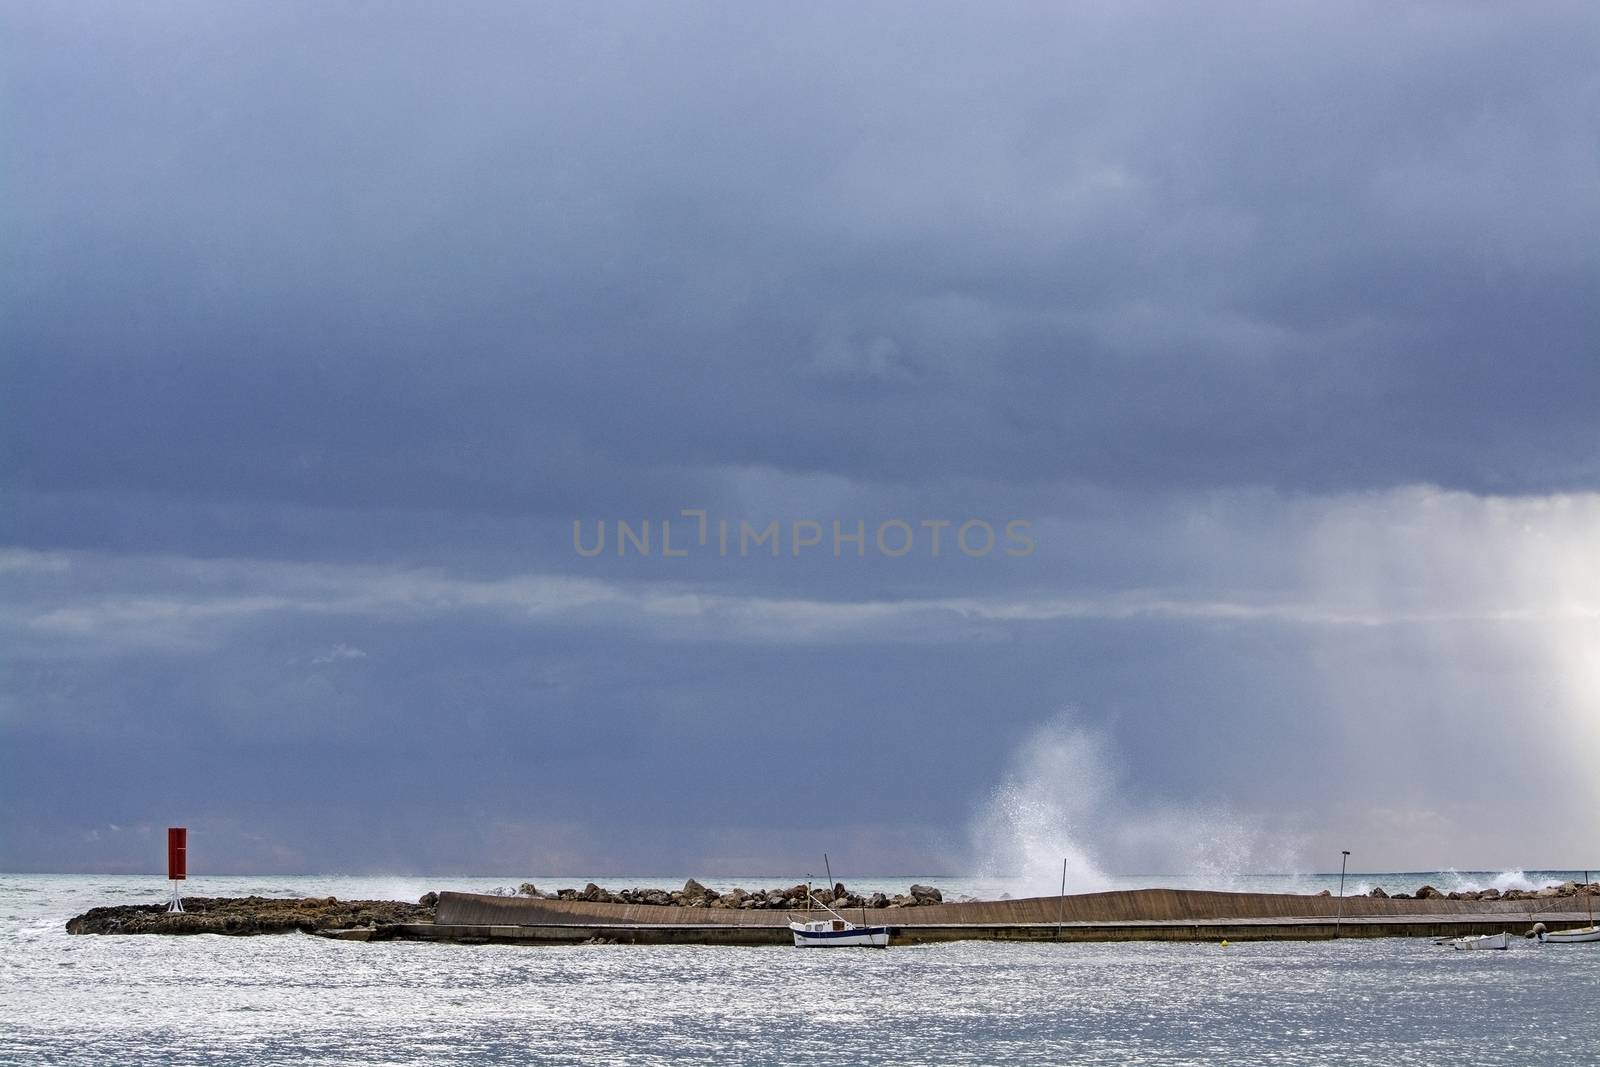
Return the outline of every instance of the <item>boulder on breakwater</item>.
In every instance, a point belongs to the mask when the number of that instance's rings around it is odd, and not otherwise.
[[[1585,884],[1570,880],[1558,885],[1551,885],[1536,889],[1509,889],[1503,891],[1493,887],[1482,890],[1452,891],[1446,893],[1428,885],[1421,886],[1413,896],[1420,899],[1443,899],[1468,901],[1519,900],[1548,900],[1589,895],[1600,895],[1600,882]],[[1403,898],[1406,894],[1395,894]]]
[[[1366,895],[1373,898],[1410,899],[1434,899],[1460,901],[1531,900],[1547,900],[1591,894],[1600,896],[1600,882],[1586,885],[1572,880],[1558,885],[1552,885],[1537,889],[1514,889],[1502,890],[1492,887],[1480,890],[1443,891],[1431,885],[1422,885],[1413,893],[1398,892],[1390,895],[1380,887],[1373,888]],[[1323,889],[1318,896],[1330,896],[1331,892]]]
[[[70,934],[213,934],[244,935],[347,929],[392,924],[433,922],[437,894],[429,893],[417,905],[391,901],[341,901],[336,898],[271,898],[255,896],[236,898],[185,897],[183,913],[168,913],[166,903],[97,907],[68,921],[66,928]]]
[[[582,889],[566,888],[550,892],[539,891],[532,883],[522,883],[519,894],[537,898],[703,908],[790,910],[805,907],[807,886],[801,884],[780,888],[748,890],[738,886],[721,894],[690,878],[680,890],[649,888],[606,890],[591,882]],[[880,892],[860,894],[849,891],[841,882],[830,887],[813,887],[813,899],[838,908],[904,908],[943,903],[943,895],[936,887],[913,884],[905,894],[890,895]],[[1535,890],[1497,889],[1446,892],[1427,884],[1412,893],[1396,892],[1392,899],[1507,900],[1544,900],[1588,894],[1600,895],[1600,882],[1587,885],[1572,881]],[[1379,899],[1392,896],[1380,888],[1374,888],[1365,895]],[[1333,891],[1324,889],[1315,895],[1330,897]]]
[[[530,882],[523,882],[515,895],[542,899],[738,910],[794,910],[806,907],[807,888],[803,883],[785,887],[751,890],[737,887],[718,893],[691,877],[681,889],[639,888],[608,890],[591,882],[581,889],[569,887],[546,892]],[[935,886],[912,885],[906,893],[891,896],[881,892],[866,894],[852,892],[841,882],[830,887],[813,887],[810,894],[814,900],[837,908],[905,908],[941,903],[944,895]]]

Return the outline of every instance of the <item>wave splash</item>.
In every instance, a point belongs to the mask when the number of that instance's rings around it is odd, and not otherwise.
[[[1482,872],[1462,873],[1452,868],[1443,872],[1449,884],[1443,887],[1447,891],[1476,892],[1491,888],[1504,892],[1510,890],[1537,890],[1550,883],[1546,880],[1535,881],[1528,876],[1523,869],[1512,869],[1490,876],[1486,883],[1471,875]]]
[[[973,837],[980,859],[976,867],[986,876],[1016,882],[1020,895],[1048,895],[1059,891],[1064,862],[1067,892],[1094,892],[1111,888],[1112,880],[1086,846],[1110,801],[1117,777],[1103,738],[1060,720],[1039,730],[1013,755],[1011,767],[974,822]]]
[[[1118,886],[1112,870],[1141,873],[1164,871],[1158,882],[1169,886],[1230,889],[1251,871],[1299,869],[1295,845],[1271,839],[1260,826],[1227,806],[1155,801],[1135,803],[1125,785],[1121,765],[1104,734],[1078,725],[1068,713],[1037,729],[1013,754],[1009,767],[972,822],[972,848],[981,877],[1009,883],[1019,895],[1053,895],[1061,891],[1064,862],[1067,893],[1101,892]]]

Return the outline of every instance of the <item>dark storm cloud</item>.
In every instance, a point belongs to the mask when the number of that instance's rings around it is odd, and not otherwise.
[[[1083,480],[1119,486],[1380,486],[1417,481],[1509,492],[1595,485],[1593,292],[1598,288],[1594,20],[1568,8],[1188,12],[1157,8],[1109,16],[1078,9],[818,11],[784,20],[743,10],[494,10],[469,19],[374,7],[56,14],[15,10],[8,152],[5,477],[14,492],[123,488],[374,505],[568,512],[606,489],[636,499],[665,476],[694,486],[708,468],[736,463],[897,483],[970,476],[992,482]]]
[[[784,865],[822,817],[859,830],[859,868],[942,856],[1014,747],[1066,705],[1124,746],[1133,790],[1315,816],[1313,831],[1449,825],[1450,767],[1405,767],[1398,758],[1447,730],[1463,759],[1500,760],[1506,706],[1518,707],[1517,798],[1479,821],[1474,855],[1515,863],[1526,818],[1589,792],[1570,760],[1531,769],[1593,718],[1581,641],[1591,634],[1593,491],[1600,488],[1595,358],[1600,226],[1600,17],[1581,5],[1073,7],[483,7],[3,6],[5,120],[0,129],[0,772],[8,814],[0,860],[35,867],[124,863],[71,835],[185,818],[250,829],[233,865],[488,868],[500,857],[668,867],[732,854]],[[675,517],[684,506],[749,520],[1030,519],[1040,547],[1029,559],[578,559],[570,521]],[[801,771],[792,746],[833,735],[860,742],[836,767]],[[1424,859],[1393,844],[1394,862],[1468,862],[1444,840]],[[1430,496],[1417,482],[1511,498]],[[304,843],[324,823],[346,853]]]

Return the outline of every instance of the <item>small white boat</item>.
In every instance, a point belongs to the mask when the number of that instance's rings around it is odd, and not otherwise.
[[[789,925],[796,947],[863,947],[888,948],[889,928],[884,926],[859,925],[851,922],[813,894],[809,882],[806,884],[807,914],[803,920],[796,921],[791,914]],[[825,911],[829,917],[824,919],[811,919],[809,910],[813,904]],[[828,873],[832,885],[831,863]],[[824,854],[825,865],[828,857]]]
[[[858,925],[836,916],[830,919],[804,922],[790,921],[789,926],[793,934],[795,947],[864,947],[887,948],[889,940],[889,927]]]
[[[1531,933],[1542,943],[1575,943],[1600,942],[1600,926],[1595,923],[1593,913],[1593,896],[1590,890],[1589,871],[1584,871],[1583,892],[1589,924],[1585,927],[1548,933],[1543,923],[1536,923]]]
[[[1449,944],[1454,950],[1476,950],[1480,949],[1499,950],[1509,950],[1511,943],[1510,935],[1507,931],[1492,935],[1468,936],[1444,939],[1438,943]]]

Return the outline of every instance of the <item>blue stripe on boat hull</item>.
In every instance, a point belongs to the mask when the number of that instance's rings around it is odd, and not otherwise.
[[[809,939],[831,939],[864,936],[873,936],[886,934],[889,928],[882,926],[877,927],[860,927],[839,931],[816,931],[794,930],[795,935]]]

